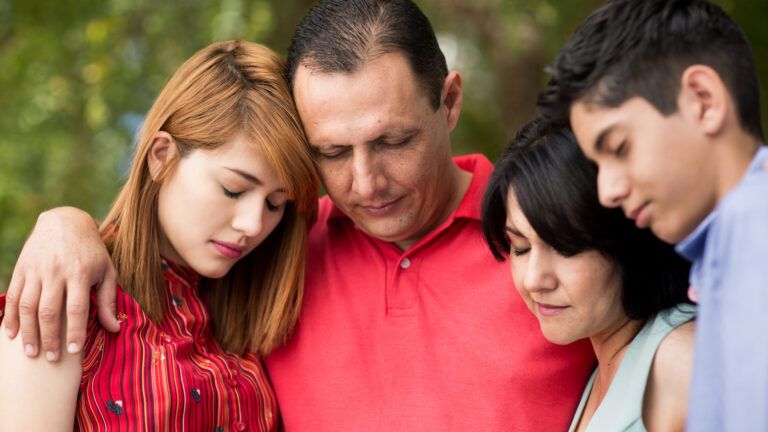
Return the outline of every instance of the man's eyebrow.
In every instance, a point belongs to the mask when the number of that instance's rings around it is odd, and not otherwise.
[[[315,145],[310,143],[310,148],[312,152],[317,153],[324,151],[334,150],[339,149],[345,149],[351,146],[350,145],[340,144]]]
[[[418,135],[421,131],[417,128],[409,128],[407,129],[400,129],[393,131],[383,133],[383,134],[368,143],[372,144],[376,144],[385,143],[389,140],[396,139],[407,139],[412,138]]]

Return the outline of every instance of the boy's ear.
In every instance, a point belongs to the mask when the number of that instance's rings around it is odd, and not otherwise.
[[[147,162],[151,177],[154,181],[158,181],[160,175],[165,167],[176,155],[176,144],[172,135],[164,131],[159,131],[154,135],[149,152]]]
[[[730,94],[720,76],[715,70],[708,66],[702,65],[693,65],[686,68],[681,77],[680,93],[678,99],[679,109],[700,127],[700,131],[710,136],[719,134],[726,125],[727,120],[734,108]]]

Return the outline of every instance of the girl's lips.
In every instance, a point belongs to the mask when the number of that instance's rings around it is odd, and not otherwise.
[[[219,253],[225,257],[233,259],[239,258],[243,253],[243,248],[233,244],[229,243],[221,242],[213,240],[212,243],[214,247]]]
[[[558,306],[539,303],[536,303],[537,311],[543,316],[552,316],[557,315],[565,311],[569,306]]]

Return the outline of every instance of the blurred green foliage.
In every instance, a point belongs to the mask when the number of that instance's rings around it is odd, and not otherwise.
[[[0,5],[0,207],[0,292],[4,291],[21,245],[42,210],[61,205],[77,205],[99,218],[104,215],[126,173],[131,157],[133,138],[143,116],[173,71],[191,54],[215,40],[238,38],[261,42],[284,54],[294,28],[313,0],[179,0],[172,2],[141,0],[63,0],[56,2],[37,0],[1,0]],[[602,1],[594,0],[424,0],[418,2],[432,20],[451,68],[463,72],[465,97],[462,118],[453,138],[455,153],[481,152],[497,158],[509,135],[534,115],[536,92],[546,80],[542,70],[576,25]],[[723,0],[718,2],[739,22],[751,40],[761,78],[768,70],[768,27],[761,22],[768,14],[768,1]]]

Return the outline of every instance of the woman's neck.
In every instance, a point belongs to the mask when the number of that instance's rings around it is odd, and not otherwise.
[[[645,320],[634,320],[625,317],[599,334],[594,335],[590,338],[598,363],[598,367],[593,385],[579,423],[577,430],[584,430],[602,402],[619,367],[628,348],[645,323]]]
[[[590,341],[592,345],[598,361],[600,371],[605,373],[609,370],[617,370],[623,356],[632,341],[639,332],[645,323],[645,320],[633,320],[625,317],[614,325],[597,334],[590,337]]]

